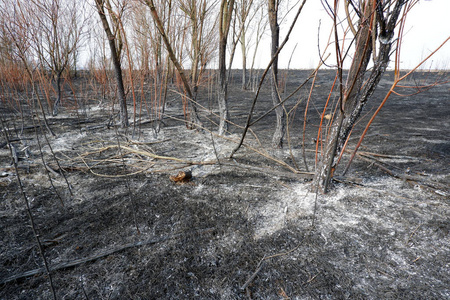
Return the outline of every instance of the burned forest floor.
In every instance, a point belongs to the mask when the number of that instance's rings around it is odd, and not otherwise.
[[[217,136],[218,109],[213,84],[199,88],[198,100],[203,130],[188,130],[184,122],[183,103],[175,87],[170,85],[162,121],[156,121],[151,102],[137,103],[136,115],[129,99],[130,128],[120,128],[110,100],[85,87],[81,94],[73,93],[65,84],[65,94],[57,117],[47,113],[47,120],[53,135],[46,129],[40,110],[32,110],[24,98],[3,97],[0,103],[3,124],[0,144],[0,299],[52,299],[52,291],[26,208],[28,203],[58,299],[450,299],[450,93],[449,72],[417,72],[396,90],[400,95],[392,95],[375,119],[347,174],[342,174],[352,151],[344,153],[330,192],[325,195],[314,193],[310,183],[314,169],[318,124],[335,75],[333,70],[320,70],[315,81],[311,80],[285,103],[289,116],[289,130],[282,150],[270,147],[275,118],[273,111],[251,127],[242,147],[229,159],[240,138],[254,95],[253,90],[241,90],[241,72],[235,71],[229,85],[230,131],[226,136]],[[394,74],[387,72],[352,133],[347,149],[354,149],[363,129],[391,86]],[[312,72],[307,70],[282,71],[283,99],[297,88]],[[270,88],[264,85],[255,108],[254,121],[271,108]],[[173,182],[180,171],[193,177],[183,182]],[[75,87],[83,85],[86,78],[74,79]],[[13,155],[4,135],[6,127]],[[431,90],[423,86],[438,82]],[[315,88],[307,102],[312,82]],[[12,162],[17,159],[18,175]],[[337,101],[334,91],[330,101]],[[22,193],[16,175],[21,179]]]

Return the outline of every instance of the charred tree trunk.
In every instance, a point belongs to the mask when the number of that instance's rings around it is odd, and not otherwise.
[[[279,45],[279,30],[280,30],[277,17],[278,9],[278,0],[269,0],[268,4],[269,14],[269,22],[271,30],[271,56],[276,55]],[[280,105],[275,109],[276,117],[276,125],[274,134],[272,140],[272,146],[275,148],[283,148],[283,140],[285,132],[285,114],[282,106]],[[273,62],[271,69],[272,73],[271,80],[271,87],[272,101],[274,106],[278,105],[281,101],[279,97],[278,88],[278,57],[276,57]]]
[[[97,8],[97,11],[100,17],[104,31],[106,33],[109,44],[111,54],[111,58],[113,63],[116,81],[117,85],[119,105],[120,109],[120,123],[122,128],[129,126],[128,120],[128,116],[126,100],[125,90],[123,82],[123,78],[120,59],[120,54],[116,46],[116,38],[112,32],[109,25],[108,21],[106,17],[104,5],[104,0],[95,0]]]
[[[226,50],[228,34],[231,22],[231,18],[234,6],[234,0],[222,0],[221,3],[219,21],[219,78],[218,101],[219,111],[220,117],[219,128],[218,132],[220,135],[225,134],[228,130],[228,125],[229,115],[227,99],[227,88],[228,82],[226,66]]]
[[[402,8],[408,1],[397,1],[392,11],[388,13],[389,19],[386,19],[382,10],[381,0],[365,1],[356,38],[355,52],[351,66],[347,77],[347,81],[338,104],[339,106],[330,129],[329,137],[326,143],[325,151],[320,159],[318,167],[316,171],[313,183],[323,193],[327,193],[329,188],[330,183],[337,166],[337,159],[345,144],[354,125],[358,119],[365,105],[374,92],[389,62],[395,27]],[[374,65],[369,77],[365,82],[365,76],[373,49],[373,39],[377,36],[372,31],[376,29],[377,21],[380,33],[378,38],[380,42],[379,50],[379,54],[374,61]]]
[[[219,43],[219,79],[218,102],[220,116],[220,119],[218,133],[221,135],[228,131],[228,127],[229,113],[227,100],[228,100],[227,90],[228,81],[227,83],[226,64],[226,56],[225,58],[226,50],[226,37],[224,42],[222,38]]]

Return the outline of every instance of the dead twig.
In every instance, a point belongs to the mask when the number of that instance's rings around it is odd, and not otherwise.
[[[241,290],[245,290],[251,283],[257,275],[262,268],[263,266],[264,260],[265,262],[265,256],[258,264],[257,268],[244,284],[244,285],[240,287]]]
[[[240,288],[242,290],[246,290],[246,289],[251,283],[260,271],[262,268],[264,264],[264,262],[270,259],[278,257],[287,255],[293,252],[299,248],[303,242],[303,239],[299,244],[290,250],[286,251],[287,252],[282,252],[272,255],[263,257],[258,264],[256,269],[253,273],[247,280]]]
[[[422,225],[423,224],[419,224],[415,229],[410,235],[407,240],[405,244],[407,245],[412,239],[412,238],[416,233],[418,230]]]
[[[59,174],[47,163],[44,163],[44,167],[51,173],[56,177],[57,177],[61,174]]]
[[[407,160],[418,161],[421,160],[417,157],[401,155],[392,155],[382,154],[364,151],[359,151],[358,153],[362,155],[385,158],[390,159],[402,159]]]
[[[411,262],[411,264],[416,262],[420,259],[422,258],[420,256],[418,257]]]
[[[304,285],[308,284],[315,280],[317,277],[317,276],[321,274],[321,272],[318,272],[317,274],[311,277],[304,283]]]

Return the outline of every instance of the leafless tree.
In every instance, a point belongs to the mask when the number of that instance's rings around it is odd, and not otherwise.
[[[30,21],[32,18],[32,12],[30,12],[30,6],[24,5],[19,1],[16,6],[12,2],[6,3],[5,7],[2,11],[2,27],[7,34],[13,51],[13,61],[19,61],[24,70],[24,74],[26,74],[27,81],[31,83],[31,99],[36,100],[45,125],[50,134],[55,135],[49,126],[43,105],[39,96],[35,71],[38,67],[38,62],[35,60],[37,55],[33,47],[33,25]],[[30,103],[34,106],[35,103]]]
[[[219,130],[218,129],[219,134],[225,134],[228,130],[228,123],[229,117],[227,93],[228,85],[227,75],[226,68],[226,52],[228,35],[231,23],[234,6],[234,0],[222,0],[220,6],[219,17],[218,21],[219,33],[219,74],[218,78],[219,82],[218,95],[218,101],[220,117]]]
[[[239,42],[241,47],[242,65],[242,89],[244,90],[249,88],[249,83],[247,73],[247,63],[249,48],[249,42],[252,38],[255,28],[252,28],[253,22],[259,10],[261,10],[264,2],[260,0],[241,0],[236,3],[236,18],[241,29],[241,32],[239,38]],[[261,16],[260,20],[255,20],[259,22],[258,23],[256,29],[258,31],[260,23],[267,19]],[[255,43],[255,49],[259,45],[257,40]]]
[[[63,0],[32,0],[28,1],[22,1],[29,13],[29,22],[32,33],[32,46],[39,59],[42,69],[50,70],[56,89],[56,99],[53,105],[53,115],[58,115],[58,107],[61,101],[62,93],[62,78],[63,74],[73,63],[76,58],[77,51],[81,43],[85,27],[86,17],[84,14],[83,2],[79,3],[75,1]]]
[[[283,140],[285,133],[285,128],[286,118],[284,110],[281,105],[277,105],[281,102],[280,95],[278,89],[278,57],[275,57],[271,69],[271,78],[272,100],[273,104],[279,106],[275,109],[276,117],[276,125],[274,134],[272,140],[272,146],[276,148],[283,148]],[[271,53],[272,57],[276,55],[279,45],[279,36],[280,28],[278,22],[278,14],[280,2],[282,0],[268,0],[268,9],[269,23],[271,31]]]
[[[403,17],[400,23],[398,18],[402,16],[402,9],[410,2],[416,1],[396,0],[384,1],[378,0],[356,1],[345,1],[347,12],[346,18],[349,23],[349,27],[354,35],[354,48],[341,49],[338,26],[338,7],[341,2],[336,0],[333,6],[325,6],[334,21],[334,32],[340,96],[337,108],[333,118],[322,155],[315,173],[314,183],[323,193],[327,192],[341,153],[352,129],[359,117],[364,107],[374,92],[390,60],[391,53],[399,47],[399,43],[394,39],[395,29],[405,21]],[[344,60],[351,56],[351,66],[344,83],[342,68]],[[349,3],[355,15],[356,23],[351,18],[348,7]],[[369,63],[372,57],[373,67],[369,70]],[[346,52],[354,49],[352,55],[348,56]],[[376,51],[378,55],[372,55]]]
[[[215,41],[213,35],[211,34],[214,26],[214,22],[211,22],[213,9],[217,2],[218,1],[196,0],[180,0],[180,5],[181,9],[185,14],[188,20],[188,27],[189,35],[191,39],[190,43],[186,43],[188,49],[191,62],[191,73],[190,73],[193,96],[194,100],[196,100],[201,77],[205,67],[211,58],[213,51],[211,48]]]
[[[249,85],[254,91],[256,88],[256,77],[258,77],[254,75],[254,70],[255,62],[259,48],[260,43],[263,37],[267,27],[268,23],[268,19],[266,15],[263,3],[261,2],[257,11],[257,12],[261,13],[259,18],[257,18],[257,22],[255,30],[255,35],[254,42],[252,59],[250,67],[249,76]],[[248,48],[247,46],[246,49]]]
[[[194,100],[194,93],[193,93],[185,71],[180,62],[173,48],[173,44],[170,40],[167,32],[160,17],[160,14],[157,9],[159,7],[155,6],[155,5],[153,0],[142,0],[149,8],[157,29],[166,48],[169,57],[176,69],[181,79],[183,86],[188,98],[192,101],[191,109],[189,112],[190,119],[187,125],[189,128],[194,129],[200,127],[201,125],[197,110],[197,105]]]
[[[111,54],[111,59],[113,64],[117,86],[118,97],[120,110],[120,123],[123,128],[129,126],[127,107],[125,89],[123,81],[121,58],[121,54],[123,46],[123,42],[120,29],[120,19],[122,17],[126,7],[126,1],[118,1],[115,6],[116,10],[113,10],[110,0],[95,0],[97,11],[108,40]]]

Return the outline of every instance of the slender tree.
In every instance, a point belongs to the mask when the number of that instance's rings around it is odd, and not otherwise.
[[[266,30],[268,23],[268,22],[263,4],[261,3],[259,6],[258,10],[260,14],[259,20],[258,21],[256,25],[254,43],[252,59],[249,72],[249,86],[252,90],[256,90],[256,87],[257,75],[254,74],[254,68],[256,59],[260,44]]]
[[[283,140],[285,133],[285,128],[286,118],[284,110],[282,106],[278,105],[281,101],[280,96],[278,90],[278,57],[275,57],[271,69],[271,88],[272,100],[273,104],[279,106],[275,109],[276,117],[276,125],[274,134],[272,140],[272,146],[276,148],[283,148]],[[280,28],[278,22],[278,12],[279,8],[280,0],[268,0],[268,9],[269,23],[271,31],[271,53],[272,57],[276,55],[279,45],[279,36]]]
[[[120,33],[120,26],[118,18],[121,17],[125,9],[125,2],[120,3],[118,7],[118,13],[114,12],[109,0],[95,0],[97,11],[108,40],[111,54],[111,59],[113,64],[116,81],[120,111],[120,123],[122,128],[129,126],[127,107],[125,90],[123,80],[121,61],[121,54],[123,43]],[[113,33],[112,26],[114,26],[114,31]],[[108,22],[108,15],[110,20]]]
[[[259,10],[262,6],[263,2],[259,0],[260,1],[248,0],[241,0],[236,3],[236,17],[241,28],[241,30],[239,38],[239,42],[241,47],[242,65],[242,89],[245,90],[249,88],[247,77],[247,57],[249,49],[248,41],[252,36],[251,27],[250,25],[254,19]]]
[[[226,68],[226,52],[228,35],[231,23],[234,6],[234,0],[222,0],[220,5],[219,18],[219,69],[218,78],[219,82],[218,95],[218,101],[220,117],[219,127],[218,134],[225,134],[228,130],[228,125],[229,117],[227,93],[228,86],[228,82]]]
[[[187,95],[190,100],[194,100],[194,95],[184,69],[180,63],[177,57],[171,42],[161,19],[159,15],[156,7],[153,0],[142,0],[149,8],[157,29],[160,35],[168,53],[169,57],[176,69],[180,77],[185,91]],[[198,116],[196,101],[192,101],[191,109],[189,113],[190,119],[188,123],[188,128],[195,129],[201,127],[201,122]]]
[[[212,4],[205,0],[180,0],[180,7],[187,17],[188,21],[188,28],[191,39],[190,43],[186,43],[188,49],[191,62],[190,84],[191,84],[194,101],[196,100],[201,77],[205,67],[209,60],[211,53],[210,48],[214,41],[211,36],[205,37],[205,32],[212,31],[213,28],[208,28],[208,23],[207,22],[210,17],[212,10]]]
[[[83,3],[77,3],[73,1],[61,0],[30,0],[28,4],[32,19],[28,21],[32,24],[33,37],[33,41],[32,45],[39,59],[42,68],[50,70],[56,87],[56,99],[53,106],[53,115],[57,115],[62,95],[62,78],[63,74],[72,64],[76,57],[76,53],[81,44],[86,22],[86,18],[83,14]]]
[[[2,26],[10,41],[14,53],[13,56],[15,62],[19,61],[25,72],[27,79],[27,81],[31,83],[31,99],[36,100],[45,125],[50,134],[56,136],[49,126],[42,101],[38,91],[37,81],[35,76],[38,65],[36,58],[38,56],[33,45],[33,26],[32,21],[33,12],[30,11],[31,7],[19,2],[17,6],[10,4],[2,10]]]

